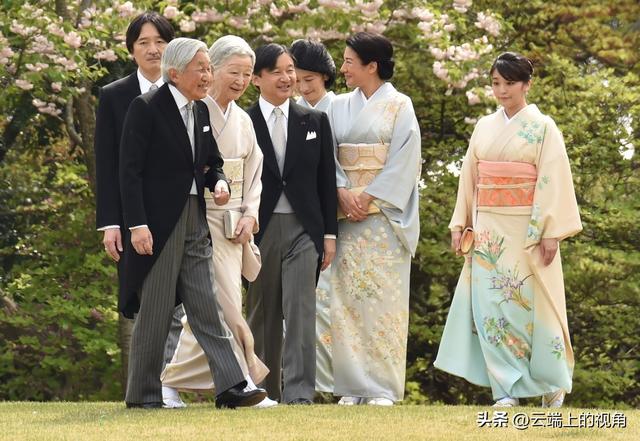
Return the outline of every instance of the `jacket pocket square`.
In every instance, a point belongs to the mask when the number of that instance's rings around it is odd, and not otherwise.
[[[306,136],[306,140],[311,140],[317,138],[316,132],[314,131],[309,131]]]
[[[204,126],[203,128],[203,132],[208,132],[210,130],[210,126]]]

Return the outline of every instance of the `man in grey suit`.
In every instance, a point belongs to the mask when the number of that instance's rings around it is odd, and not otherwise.
[[[260,89],[260,100],[247,111],[253,122],[258,142],[264,156],[262,179],[263,188],[259,213],[261,228],[256,237],[262,256],[262,269],[256,280],[250,284],[247,296],[247,313],[255,341],[256,352],[270,370],[265,382],[269,397],[291,404],[311,404],[315,394],[315,290],[319,270],[327,268],[335,255],[337,227],[337,202],[335,168],[332,134],[326,113],[301,107],[290,100],[296,80],[294,60],[286,47],[276,44],[269,44],[256,49],[253,83]],[[286,336],[283,343],[282,319],[286,324]],[[284,383],[281,391],[281,377]]]
[[[222,206],[229,198],[228,184],[222,171],[223,162],[212,134],[206,105],[198,100],[206,96],[211,76],[210,63],[205,43],[179,37],[168,44],[162,56],[161,69],[165,85],[134,99],[125,119],[120,149],[120,184],[124,222],[131,233],[131,247],[125,247],[124,263],[126,267],[123,291],[137,293],[140,305],[132,336],[126,399],[127,407],[162,408],[162,398],[160,376],[164,348],[175,304],[182,302],[193,332],[208,358],[217,391],[216,406],[232,408],[257,404],[267,395],[263,389],[247,391],[245,379],[231,347],[231,333],[222,323],[214,289],[211,244],[205,213],[204,186],[210,188],[217,203]]]

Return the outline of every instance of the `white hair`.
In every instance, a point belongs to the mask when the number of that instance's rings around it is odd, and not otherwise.
[[[209,49],[208,52],[211,60],[211,64],[215,70],[223,66],[232,56],[246,56],[250,57],[252,66],[255,64],[255,53],[244,39],[234,35],[226,35],[216,40]]]
[[[207,48],[206,44],[198,40],[183,37],[173,39],[165,48],[161,60],[161,69],[163,80],[168,83],[170,83],[169,70],[173,68],[180,72],[184,72],[185,68],[193,59],[197,53],[201,51],[207,54]]]

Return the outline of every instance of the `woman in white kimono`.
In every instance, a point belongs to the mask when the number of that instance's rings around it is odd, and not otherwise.
[[[446,323],[435,366],[478,385],[490,387],[497,406],[517,406],[521,397],[542,396],[542,407],[561,407],[565,393],[571,392],[574,361],[567,321],[559,241],[582,230],[568,158],[562,136],[553,120],[540,112],[535,105],[526,103],[526,94],[530,87],[533,68],[528,58],[512,53],[503,53],[491,67],[493,93],[503,108],[479,120],[472,135],[462,167],[455,209],[450,223],[452,248],[459,254],[467,253]],[[472,226],[473,234],[461,233]]]
[[[418,204],[418,183],[421,165],[421,141],[419,127],[410,98],[400,93],[387,81],[393,74],[392,44],[383,36],[362,32],[347,38],[342,69],[347,84],[353,91],[335,98],[328,112],[337,145],[337,179],[339,206],[339,233],[332,275],[331,321],[333,352],[334,394],[342,397],[339,403],[345,405],[361,404],[390,405],[403,399],[405,382],[406,348],[408,332],[410,261],[416,249],[419,233]]]
[[[224,318],[234,338],[234,350],[251,389],[265,378],[269,370],[255,354],[253,336],[242,314],[241,274],[250,280],[255,279],[260,268],[259,252],[253,242],[253,234],[258,231],[258,212],[262,187],[261,180],[263,156],[257,142],[251,119],[235,102],[245,91],[251,80],[255,55],[247,43],[239,37],[229,35],[218,39],[209,50],[213,72],[213,82],[209,95],[203,100],[208,107],[212,131],[224,160],[224,173],[230,181],[231,198],[225,206],[218,206],[206,193],[207,217],[213,243],[213,261],[217,296]],[[165,397],[181,402],[176,390],[212,390],[214,386],[207,359],[191,331],[186,317],[183,321],[184,327],[173,358],[162,373],[163,390]],[[278,404],[268,398],[256,407],[268,407]],[[231,231],[225,231],[225,218],[232,221]]]
[[[336,76],[336,69],[334,61],[322,43],[301,39],[295,41],[290,48],[290,52],[295,57],[297,84],[297,89],[301,96],[296,102],[300,105],[327,113],[335,94],[327,90],[334,84]],[[315,387],[317,391],[331,393],[333,392],[333,372],[331,358],[330,300],[331,296],[331,266],[320,273],[316,291],[316,383]]]

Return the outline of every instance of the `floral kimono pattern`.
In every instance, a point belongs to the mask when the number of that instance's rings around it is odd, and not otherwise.
[[[437,368],[462,377],[475,384],[491,387],[494,398],[538,396],[559,390],[571,391],[574,362],[567,322],[560,250],[550,265],[543,265],[538,244],[542,238],[557,238],[561,240],[580,232],[581,226],[568,159],[562,137],[553,121],[539,112],[535,105],[529,105],[507,122],[501,109],[479,121],[472,136],[461,173],[456,206],[450,225],[453,231],[473,225],[475,240],[473,249],[467,254],[446,323],[435,364]]]

